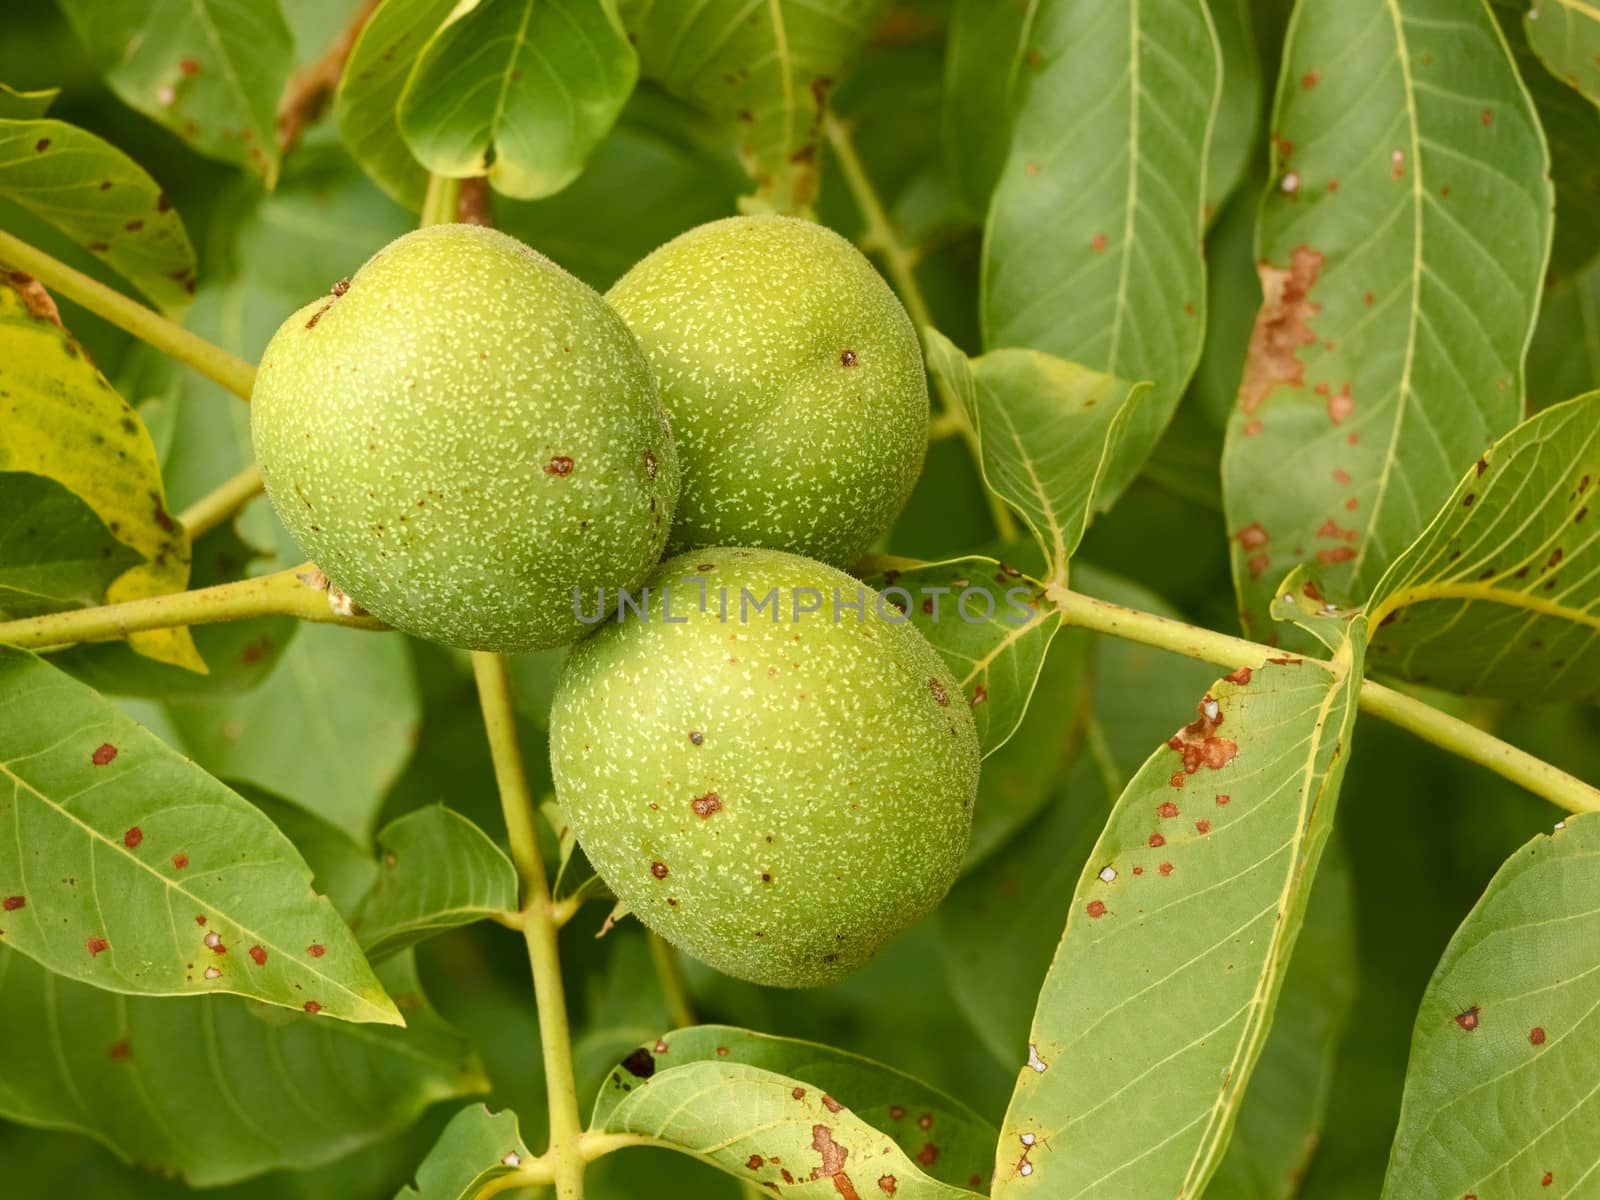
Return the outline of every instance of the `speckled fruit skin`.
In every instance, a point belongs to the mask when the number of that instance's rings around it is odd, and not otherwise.
[[[865,257],[841,236],[815,223],[773,215],[718,220],[689,231],[648,255],[614,285],[606,297],[639,337],[660,383],[683,463],[684,486],[669,549],[745,544],[786,550],[845,567],[855,562],[892,523],[909,495],[923,464],[929,405],[919,339],[901,303]]]
[[[564,813],[594,867],[635,915],[685,952],[728,974],[772,986],[814,986],[832,981],[867,962],[889,937],[931,911],[955,881],[967,843],[981,756],[971,711],[939,655],[912,625],[879,619],[870,588],[863,623],[849,609],[833,624],[833,588],[853,601],[859,581],[816,561],[769,550],[722,548],[669,559],[651,578],[650,619],[611,620],[574,649],[558,684],[551,720],[552,767]],[[770,607],[739,621],[741,586],[758,599],[777,587],[783,611],[774,623]],[[822,612],[791,619],[796,588],[816,588],[824,597]],[[699,610],[700,587],[683,576],[706,578],[706,610]],[[720,620],[720,587],[729,589],[728,621]],[[670,624],[659,588],[671,586]]]
[[[357,603],[399,629],[452,646],[503,652],[574,642],[585,630],[574,616],[573,589],[628,586],[642,579],[662,553],[678,493],[678,460],[649,366],[627,327],[594,291],[512,237],[472,225],[439,225],[406,234],[369,259],[341,293],[321,298],[292,315],[275,334],[260,363],[252,400],[252,433],[268,496],[299,546]]]

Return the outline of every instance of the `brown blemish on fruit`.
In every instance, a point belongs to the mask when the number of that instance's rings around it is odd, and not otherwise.
[[[1305,364],[1298,359],[1297,348],[1317,342],[1308,322],[1321,312],[1321,306],[1309,301],[1309,293],[1326,261],[1322,254],[1302,245],[1294,249],[1287,271],[1264,262],[1258,265],[1264,299],[1251,336],[1238,402],[1243,413],[1252,414],[1272,390],[1280,385],[1303,387]]]
[[[91,936],[85,941],[86,948],[92,957],[96,957],[104,951],[110,948],[110,944],[105,938],[98,936]]]
[[[840,359],[841,367],[850,368],[857,366],[857,356],[855,351],[851,349],[846,349],[841,352]]]
[[[1454,1018],[1456,1024],[1464,1031],[1471,1032],[1477,1029],[1481,1010],[1478,1006],[1474,1005],[1460,1013]]]
[[[546,474],[554,476],[565,477],[572,473],[574,462],[571,457],[563,456],[555,456],[550,459],[543,469]]]
[[[949,698],[948,694],[940,682],[935,678],[930,676],[927,681],[931,692],[936,702],[942,707],[949,707]]]
[[[668,867],[660,861],[656,861],[651,864],[650,872],[658,880],[662,880],[666,879],[669,873]]]
[[[699,731],[690,731],[687,736],[690,742],[695,746],[702,746],[704,739],[703,734]]]
[[[110,743],[104,743],[92,752],[91,760],[94,766],[104,766],[112,762],[118,756],[118,748]]]
[[[717,792],[709,792],[695,798],[691,802],[691,807],[695,815],[703,819],[708,819],[717,812],[722,811],[723,805]]]
[[[143,837],[142,830],[137,826],[133,826],[126,831],[123,837],[123,842],[126,847],[130,849],[135,849],[142,843]]]

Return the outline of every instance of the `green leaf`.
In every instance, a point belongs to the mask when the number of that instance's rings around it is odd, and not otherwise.
[[[1121,795],[1079,881],[1066,928],[1039,999],[1029,1047],[1001,1134],[994,1196],[1106,1196],[1199,1195],[1216,1167],[1268,1030],[1317,865],[1328,837],[1356,710],[1361,646],[1356,641],[1331,670],[1304,659],[1251,665],[1212,685],[1193,720],[1152,756]]]
[[[1274,164],[1256,235],[1263,296],[1224,453],[1223,479],[1235,577],[1246,633],[1260,638],[1272,629],[1267,607],[1276,584],[1300,562],[1318,565],[1331,595],[1364,596],[1419,532],[1460,471],[1515,422],[1521,407],[1523,363],[1549,247],[1551,192],[1539,124],[1488,8],[1449,0],[1309,0],[1297,7],[1288,37],[1274,118]]]
[[[1029,347],[1129,381],[1154,380],[1153,397],[1137,413],[1103,484],[1108,498],[1119,494],[1137,472],[1171,416],[1199,355],[1204,325],[1205,286],[1202,254],[1207,146],[1221,89],[1219,47],[1203,0],[1144,0],[1136,4],[1107,4],[1097,0],[1041,0],[1033,18],[1014,101],[1015,121],[1010,153],[993,196],[986,228],[980,304],[985,348]]]
[[[31,654],[0,650],[0,696],[4,696],[4,721],[0,723],[0,823],[17,834],[0,842],[0,895],[4,895],[4,942],[60,974],[113,992],[156,996],[237,994],[296,1009],[315,1003],[322,1014],[351,1021],[401,1024],[402,1020],[331,904],[310,891],[310,872],[292,845],[255,809],[93,692]]]
[[[1469,470],[1421,537],[1398,559],[1376,588],[1366,610],[1373,630],[1368,665],[1451,690],[1527,702],[1600,696],[1600,540],[1594,533],[1600,514],[1600,391],[1542,411],[1501,440]]]
[[[1588,0],[1533,0],[1523,19],[1528,41],[1554,76],[1578,91],[1595,104],[1600,106],[1600,9]]]
[[[1044,601],[1038,584],[1015,568],[982,555],[934,563],[889,560],[893,565],[865,576],[865,581],[925,635],[949,665],[976,720],[982,751],[987,757],[1012,737],[1026,712],[1050,644],[1061,624],[1058,609]]]
[[[367,21],[345,66],[335,98],[335,112],[341,137],[350,153],[374,181],[396,201],[415,211],[421,209],[429,173],[416,159],[402,134],[398,114],[401,94],[422,49],[455,7],[455,0],[386,0]]]
[[[373,1028],[286,1014],[232,998],[133,999],[57,976],[0,945],[0,1056],[8,1065],[0,1081],[0,1114],[31,1125],[77,1131],[101,1141],[128,1162],[180,1176],[196,1187],[217,1186],[288,1166],[302,1169],[326,1163],[409,1126],[430,1103],[487,1089],[471,1047],[426,1005],[409,958],[395,959],[382,970],[382,981],[406,1002],[406,1029]]]
[[[251,169],[270,187],[275,183],[279,164],[275,114],[292,66],[293,44],[277,0],[121,0],[110,7],[95,0],[57,0],[96,66],[122,101],[175,132],[202,154]]]
[[[518,1164],[533,1157],[521,1137],[517,1115],[511,1110],[493,1113],[482,1104],[466,1107],[453,1118],[418,1168],[415,1182],[400,1192],[396,1200],[473,1200],[485,1185],[514,1173]]]
[[[1339,842],[1334,841],[1319,870],[1269,1034],[1243,1100],[1233,1134],[1207,1194],[1235,1200],[1291,1200],[1301,1194],[1306,1171],[1316,1152],[1326,1118],[1339,1045],[1356,987],[1355,936],[1349,873]]]
[[[110,603],[184,590],[188,580],[191,549],[186,531],[168,512],[153,445],[140,419],[89,361],[81,346],[54,321],[30,313],[20,293],[0,284],[0,471],[27,471],[57,480],[86,502],[105,523],[112,535],[144,557],[144,561],[123,573],[107,590]],[[151,658],[200,671],[206,670],[185,628],[137,633],[128,640],[137,651]]]
[[[1600,1001],[1594,980],[1600,967],[1600,817],[1582,814],[1531,840],[1503,865],[1448,945],[1418,1010],[1399,1125],[1382,1195],[1393,1200],[1418,1196],[1584,1195],[1595,1168],[1593,1130],[1600,1117],[1600,1092],[1595,1089]]]
[[[0,472],[0,619],[8,620],[103,602],[106,587],[127,570],[143,560],[138,553],[114,538],[96,513],[59,481],[26,472]]]
[[[171,318],[181,318],[197,285],[195,255],[182,221],[155,180],[125,153],[95,135],[63,121],[50,119],[0,120],[0,194],[47,221],[126,278]]]
[[[1222,73],[1220,97],[1208,149],[1205,177],[1206,221],[1208,226],[1238,186],[1256,150],[1263,96],[1263,73],[1249,0],[1206,0],[1217,38]]]
[[[368,956],[382,958],[443,930],[517,911],[517,875],[508,857],[473,822],[440,804],[412,812],[388,825],[378,836],[384,863],[353,924]]]
[[[245,694],[172,702],[167,710],[184,748],[205,768],[218,776],[251,781],[315,812],[363,842],[369,841],[383,797],[410,758],[421,709],[405,641],[397,635],[362,633],[333,626],[306,625],[297,632],[275,671],[260,686]]]
[[[783,1195],[792,1184],[802,1192],[811,1180],[828,1179],[840,1195],[848,1196],[847,1185],[865,1196],[873,1186],[898,1197],[955,1198],[982,1187],[995,1139],[994,1129],[962,1104],[888,1067],[824,1046],[721,1026],[699,1026],[672,1032],[632,1053],[601,1086],[590,1127],[613,1133],[641,1134],[702,1158],[730,1173]]]
[[[697,4],[659,3],[646,6],[631,26],[644,75],[661,83],[670,92],[710,113],[736,135],[740,158],[756,187],[745,205],[753,210],[805,214],[814,206],[818,188],[817,156],[827,92],[868,39],[888,5],[886,0],[769,0],[764,5],[742,0],[705,0]]]
[[[1139,418],[1148,384],[1132,384],[1034,350],[999,350],[971,360],[939,332],[930,328],[923,333],[929,371],[947,403],[958,405],[977,434],[985,482],[994,493],[1018,510],[1046,553],[1047,579],[1061,580],[1095,509],[1108,503],[1105,475]]]
[[[578,176],[591,152],[613,124],[637,79],[638,60],[610,0],[468,0],[458,6],[422,49],[399,98],[398,123],[417,160],[429,170],[448,177],[487,176],[496,191],[526,200],[558,192]]]
[[[60,88],[20,91],[0,82],[0,120],[28,120],[43,117],[60,92]]]
[[[955,0],[946,37],[945,94],[941,125],[946,163],[969,213],[982,221],[1009,151],[1014,96],[1020,72],[1036,70],[1036,64],[1024,64],[1025,45],[1036,4],[996,4],[991,0]]]

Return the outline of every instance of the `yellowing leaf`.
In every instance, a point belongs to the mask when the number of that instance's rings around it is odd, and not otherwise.
[[[100,516],[113,536],[143,556],[144,562],[125,571],[106,589],[111,603],[184,590],[188,582],[191,551],[187,532],[167,510],[160,469],[152,442],[140,419],[88,359],[80,344],[53,321],[31,314],[19,293],[0,285],[0,471],[27,471],[57,480],[85,501]],[[202,672],[207,670],[185,628],[137,633],[128,638],[132,648],[149,657]]]

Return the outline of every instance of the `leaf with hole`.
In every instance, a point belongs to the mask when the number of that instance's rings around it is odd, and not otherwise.
[[[1256,236],[1263,295],[1227,436],[1223,480],[1234,576],[1247,636],[1274,632],[1267,608],[1274,589],[1296,564],[1318,566],[1330,594],[1360,600],[1413,540],[1459,476],[1520,414],[1524,361],[1550,242],[1551,200],[1547,156],[1533,110],[1494,20],[1484,5],[1445,0],[1310,0],[1298,6],[1290,27],[1273,119],[1273,163]]]
[[[1118,800],[1078,882],[1064,933],[1042,990],[1001,1137],[996,1167],[995,1197],[1198,1195],[1218,1165],[1264,1044],[1319,859],[1330,831],[1356,709],[1361,647],[1355,642],[1333,668],[1302,660],[1248,663],[1210,687],[1193,718],[1148,759]]]
[[[126,154],[98,136],[63,121],[42,118],[0,120],[0,194],[46,220],[128,280],[170,317],[179,318],[186,311],[196,286],[196,257],[181,220],[157,182]]]
[[[1001,350],[970,359],[938,331],[930,329],[924,333],[928,369],[947,404],[959,409],[976,434],[985,482],[994,493],[1019,511],[1044,550],[1049,579],[1065,579],[1068,562],[1095,511],[1109,503],[1105,477],[1145,403],[1149,385],[1132,384],[1034,350]]]
[[[957,1101],[878,1063],[823,1046],[721,1026],[698,1026],[671,1032],[631,1053],[601,1086],[590,1128],[647,1136],[672,1148],[703,1157],[726,1172],[781,1193],[814,1180],[828,1180],[842,1196],[850,1186],[863,1196],[875,1187],[897,1197],[953,1199],[982,1188],[995,1137],[992,1127]]]
[[[480,920],[507,916],[517,911],[517,878],[510,859],[475,824],[452,810],[437,804],[403,816],[385,827],[378,836],[381,853],[380,871],[352,924],[368,956],[380,959],[438,932]]]
[[[0,649],[0,823],[16,835],[0,841],[0,896],[4,896],[4,943],[61,975],[111,991],[148,996],[233,994],[354,1022],[404,1023],[336,911],[310,888],[310,872],[294,847],[257,810],[90,690],[31,654]]]
[[[113,536],[143,557],[109,586],[106,598],[113,603],[184,590],[189,578],[191,550],[187,533],[168,511],[154,447],[139,417],[88,359],[80,344],[55,322],[32,314],[20,293],[0,283],[0,471],[26,471],[56,480],[88,503]],[[150,658],[199,671],[206,670],[185,628],[134,633],[129,640],[134,649]]]
[[[487,1090],[481,1067],[467,1042],[440,1019],[424,999],[410,958],[397,958],[384,965],[379,978],[405,1005],[406,1029],[373,1028],[284,1013],[230,997],[151,998],[125,996],[55,975],[9,948],[0,945],[0,1056],[9,1066],[0,1082],[0,1115],[32,1126],[74,1130],[102,1142],[127,1161],[181,1177],[195,1187],[213,1187],[286,1167],[304,1168],[326,1163],[409,1126],[431,1103]]]
[[[612,126],[632,90],[638,73],[638,60],[610,0],[467,0],[457,5],[421,50],[398,100],[398,127],[416,158],[426,169],[449,178],[487,175],[496,192],[529,200],[557,192],[576,179],[592,151]]]
[[[1387,1200],[1426,1195],[1584,1195],[1596,1169],[1592,1131],[1600,1117],[1600,1089],[1595,1089],[1600,1023],[1600,873],[1600,817],[1588,814],[1568,818],[1553,834],[1536,836],[1503,865],[1451,940],[1422,998],[1412,1041],[1403,1104],[1382,1195]]]
[[[1380,581],[1366,609],[1373,629],[1368,663],[1374,668],[1457,691],[1527,702],[1563,699],[1594,699],[1600,692],[1600,399],[1599,392],[1546,409],[1516,428],[1471,467],[1425,532]]]
[[[57,480],[21,471],[0,471],[0,621],[102,603],[108,585],[143,559],[141,555],[114,538],[94,510]]]
[[[401,1191],[395,1200],[473,1200],[486,1186],[513,1175],[519,1165],[533,1157],[522,1138],[516,1113],[508,1110],[495,1113],[480,1103],[461,1110],[450,1122],[418,1168],[414,1182]]]
[[[293,42],[277,0],[122,0],[109,6],[94,0],[57,0],[96,67],[123,101],[174,132],[202,154],[248,168],[272,187],[279,169],[276,112],[293,64]]]
[[[1151,397],[1137,412],[1104,480],[1107,499],[1121,493],[1140,468],[1170,418],[1198,358],[1204,326],[1205,288],[1201,237],[1205,219],[1207,150],[1221,89],[1220,53],[1203,0],[1147,0],[1111,5],[1096,0],[1041,0],[1033,16],[1013,97],[1014,119],[1010,152],[993,195],[985,230],[980,301],[985,349],[1028,347],[1129,381],[1154,381]]]
[[[817,198],[819,145],[828,92],[869,38],[888,5],[886,0],[772,0],[762,5],[740,0],[705,0],[696,4],[654,4],[643,6],[630,28],[639,52],[642,72],[676,96],[707,111],[735,136],[741,160],[755,187],[744,203],[753,210],[807,214]]]

